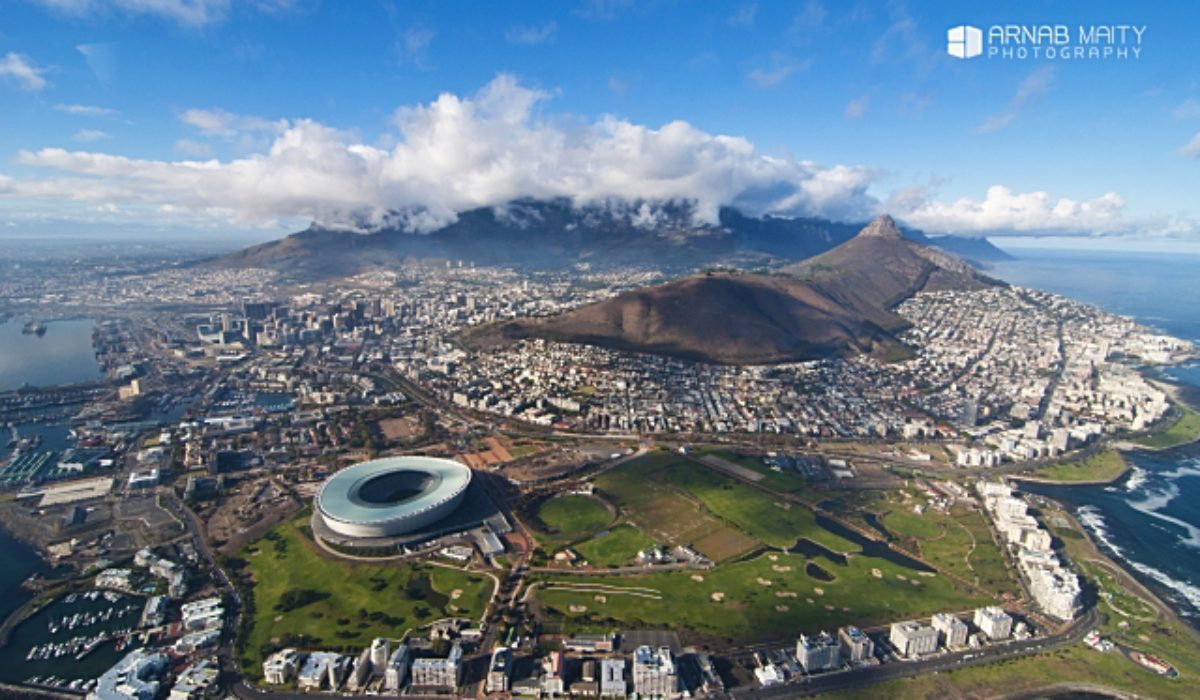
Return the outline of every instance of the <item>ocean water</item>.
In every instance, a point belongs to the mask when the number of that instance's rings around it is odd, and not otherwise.
[[[1159,452],[1140,451],[1126,454],[1133,468],[1121,481],[1109,486],[1027,486],[1028,490],[1057,499],[1072,509],[1100,546],[1133,575],[1175,607],[1185,619],[1200,628],[1200,444]],[[1200,256],[1190,255],[1101,253],[1017,250],[1018,260],[998,265],[988,273],[1012,283],[1059,293],[1138,320],[1174,335],[1200,344]],[[1191,388],[1190,396],[1200,396],[1200,363],[1162,370],[1162,375]]]
[[[92,381],[103,376],[95,358],[92,341],[93,320],[48,321],[45,335],[23,334],[24,320],[14,319],[0,324],[0,392],[15,389],[26,383],[40,387]]]

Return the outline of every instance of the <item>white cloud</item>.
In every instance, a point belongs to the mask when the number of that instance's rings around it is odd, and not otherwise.
[[[394,120],[400,134],[389,150],[359,142],[344,133],[305,119],[286,123],[265,151],[229,161],[160,161],[57,148],[21,152],[16,160],[22,165],[60,171],[61,176],[14,179],[0,183],[2,197],[168,205],[203,215],[220,212],[242,223],[289,217],[311,217],[327,223],[381,219],[390,212],[420,209],[425,228],[443,224],[467,208],[500,205],[520,197],[566,197],[579,204],[627,201],[691,200],[699,218],[713,223],[720,205],[734,204],[752,214],[773,213],[859,218],[873,214],[876,202],[866,191],[878,175],[873,169],[856,166],[823,167],[815,163],[761,153],[745,138],[710,134],[679,120],[654,128],[607,116],[584,124],[573,118],[535,119],[536,106],[549,96],[502,75],[468,98],[443,93],[431,103],[397,109]],[[225,112],[196,110],[188,122],[216,134],[226,133],[238,121]],[[206,156],[197,148],[186,155]]]
[[[44,89],[48,84],[44,77],[45,69],[34,65],[28,57],[10,51],[0,62],[0,78],[13,80],[21,87],[26,90],[35,92]]]
[[[99,12],[114,10],[133,15],[148,15],[170,20],[186,26],[202,26],[223,21],[227,15],[230,4],[230,0],[35,0],[40,4],[57,11],[77,16],[84,16]]]
[[[557,30],[557,23],[552,20],[541,26],[518,25],[510,28],[505,32],[505,38],[510,43],[530,45],[543,43],[553,38]]]
[[[106,139],[112,137],[109,133],[101,130],[89,129],[81,129],[72,136],[72,140],[79,142],[92,142]]]
[[[771,88],[779,85],[792,75],[805,70],[811,65],[811,61],[798,61],[784,54],[777,53],[772,55],[767,65],[754,68],[747,73],[747,80],[754,86],[761,89]]]
[[[77,116],[92,117],[113,117],[119,115],[118,111],[114,109],[91,105],[77,104],[57,104],[52,108],[58,111]]]
[[[288,123],[285,119],[273,121],[259,117],[234,114],[220,109],[200,109],[195,108],[184,111],[179,117],[182,122],[197,129],[206,135],[231,138],[240,134],[259,132],[277,133],[287,129]]]
[[[309,218],[328,225],[352,226],[400,220],[419,230],[430,230],[454,220],[458,212],[477,207],[501,207],[518,198],[567,198],[577,205],[625,206],[641,223],[655,220],[657,202],[689,202],[698,221],[715,223],[720,206],[735,206],[750,215],[817,216],[858,222],[886,210],[910,225],[936,233],[1117,234],[1168,224],[1131,218],[1116,192],[1083,201],[994,185],[983,197],[941,201],[921,187],[895,191],[883,202],[874,192],[882,173],[862,165],[823,165],[785,155],[765,154],[743,137],[705,132],[682,120],[651,127],[608,115],[587,122],[576,116],[546,114],[544,106],[551,94],[527,87],[503,74],[469,97],[445,93],[430,102],[396,109],[392,138],[369,145],[347,133],[310,120],[275,121],[214,110],[188,110],[186,121],[207,134],[224,138],[251,130],[270,142],[244,156],[218,161],[209,145],[184,139],[175,144],[182,160],[149,160],[91,151],[54,148],[19,152],[16,162],[41,174],[0,177],[0,199],[15,200],[23,206],[115,205],[123,211],[170,211],[173,221],[193,220],[202,227],[218,220],[257,227]],[[1189,222],[1173,222],[1171,231],[1196,231]]]
[[[850,120],[858,119],[864,116],[868,110],[870,99],[870,95],[863,95],[849,101],[845,107],[843,115],[845,119]]]
[[[114,79],[117,69],[117,54],[116,45],[112,43],[89,43],[77,45],[76,50],[83,55],[88,66],[92,71],[94,76],[103,84],[110,84]]]
[[[397,45],[397,49],[402,62],[421,68],[428,68],[428,50],[436,36],[435,31],[421,25],[417,25],[409,28],[402,32]]]
[[[1189,142],[1180,149],[1180,154],[1192,158],[1200,158],[1200,132],[1197,132]]]
[[[187,157],[202,158],[208,158],[214,156],[214,151],[211,145],[193,140],[184,138],[177,141],[173,146],[175,151]]]
[[[1116,233],[1127,232],[1137,225],[1123,216],[1126,201],[1116,193],[1110,192],[1090,200],[1081,201],[1068,198],[1055,198],[1043,191],[1019,193],[999,184],[988,188],[983,200],[964,197],[948,203],[922,197],[908,198],[909,210],[897,213],[906,223],[933,233],[1003,233],[1014,232],[1037,233]]]

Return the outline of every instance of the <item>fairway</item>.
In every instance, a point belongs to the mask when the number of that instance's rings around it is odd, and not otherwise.
[[[716,562],[752,550],[757,544],[754,539],[702,510],[702,504],[693,496],[669,483],[660,473],[676,459],[668,453],[655,453],[629,462],[598,477],[595,486],[621,508],[624,515],[646,535],[657,543],[691,546]]]
[[[538,507],[536,515],[541,524],[551,533],[572,537],[586,535],[601,529],[611,522],[612,516],[608,509],[597,499],[590,496],[574,494],[557,496],[543,501]]]
[[[898,508],[885,514],[881,520],[903,547],[917,553],[937,568],[959,576],[994,594],[1017,589],[1018,584],[1011,576],[1005,564],[1002,551],[995,543],[990,530],[982,514],[975,510],[956,506],[948,514],[929,509],[918,515],[907,509]]]
[[[333,559],[323,553],[300,529],[307,521],[307,515],[278,525],[263,538],[246,547],[240,555],[253,579],[254,622],[239,659],[243,671],[257,678],[261,671],[261,660],[271,649],[289,645],[305,648],[359,648],[370,644],[371,639],[378,636],[398,638],[408,629],[425,625],[446,615],[480,618],[492,591],[493,582],[486,577],[436,565],[365,564]]]
[[[651,546],[655,543],[634,526],[627,524],[621,524],[590,539],[578,544],[574,547],[588,563],[595,567],[616,567],[631,563],[639,552]]]
[[[597,486],[612,496],[628,517],[652,537],[671,544],[689,544],[716,562],[752,549],[755,541],[779,548],[788,548],[801,538],[807,538],[837,552],[850,553],[860,551],[856,545],[820,527],[811,511],[804,506],[767,493],[684,458],[668,453],[655,453],[630,462],[597,478]]]
[[[809,560],[797,554],[769,553],[747,561],[724,565],[714,570],[698,572],[678,571],[635,576],[574,578],[550,576],[535,593],[549,613],[549,622],[562,625],[564,633],[625,627],[664,627],[743,642],[773,638],[849,624],[870,625],[947,610],[963,609],[992,600],[962,593],[951,580],[935,575],[925,576],[896,564],[872,557],[852,556],[845,565],[820,557],[811,560],[833,575],[833,581],[819,580],[804,571]],[[609,594],[553,587],[581,583],[630,591]]]

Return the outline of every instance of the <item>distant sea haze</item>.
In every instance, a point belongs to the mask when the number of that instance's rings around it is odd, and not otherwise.
[[[1162,452],[1129,452],[1130,474],[1111,486],[1081,486],[1067,487],[1027,486],[1029,490],[1055,498],[1070,507],[1102,549],[1177,609],[1193,626],[1200,627],[1200,444]],[[1200,264],[1200,256],[1134,253],[1043,251],[1017,251],[1018,260],[998,264],[988,272],[1012,283],[1059,293],[1135,319],[1177,337],[1200,343],[1200,277],[1194,273]],[[1190,387],[1192,396],[1200,396],[1200,364],[1163,369],[1162,375]]]

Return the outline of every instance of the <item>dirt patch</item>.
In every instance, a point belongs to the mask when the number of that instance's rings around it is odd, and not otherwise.
[[[387,440],[406,440],[420,435],[424,433],[422,422],[418,416],[404,416],[404,417],[384,419],[378,422],[379,430]]]

